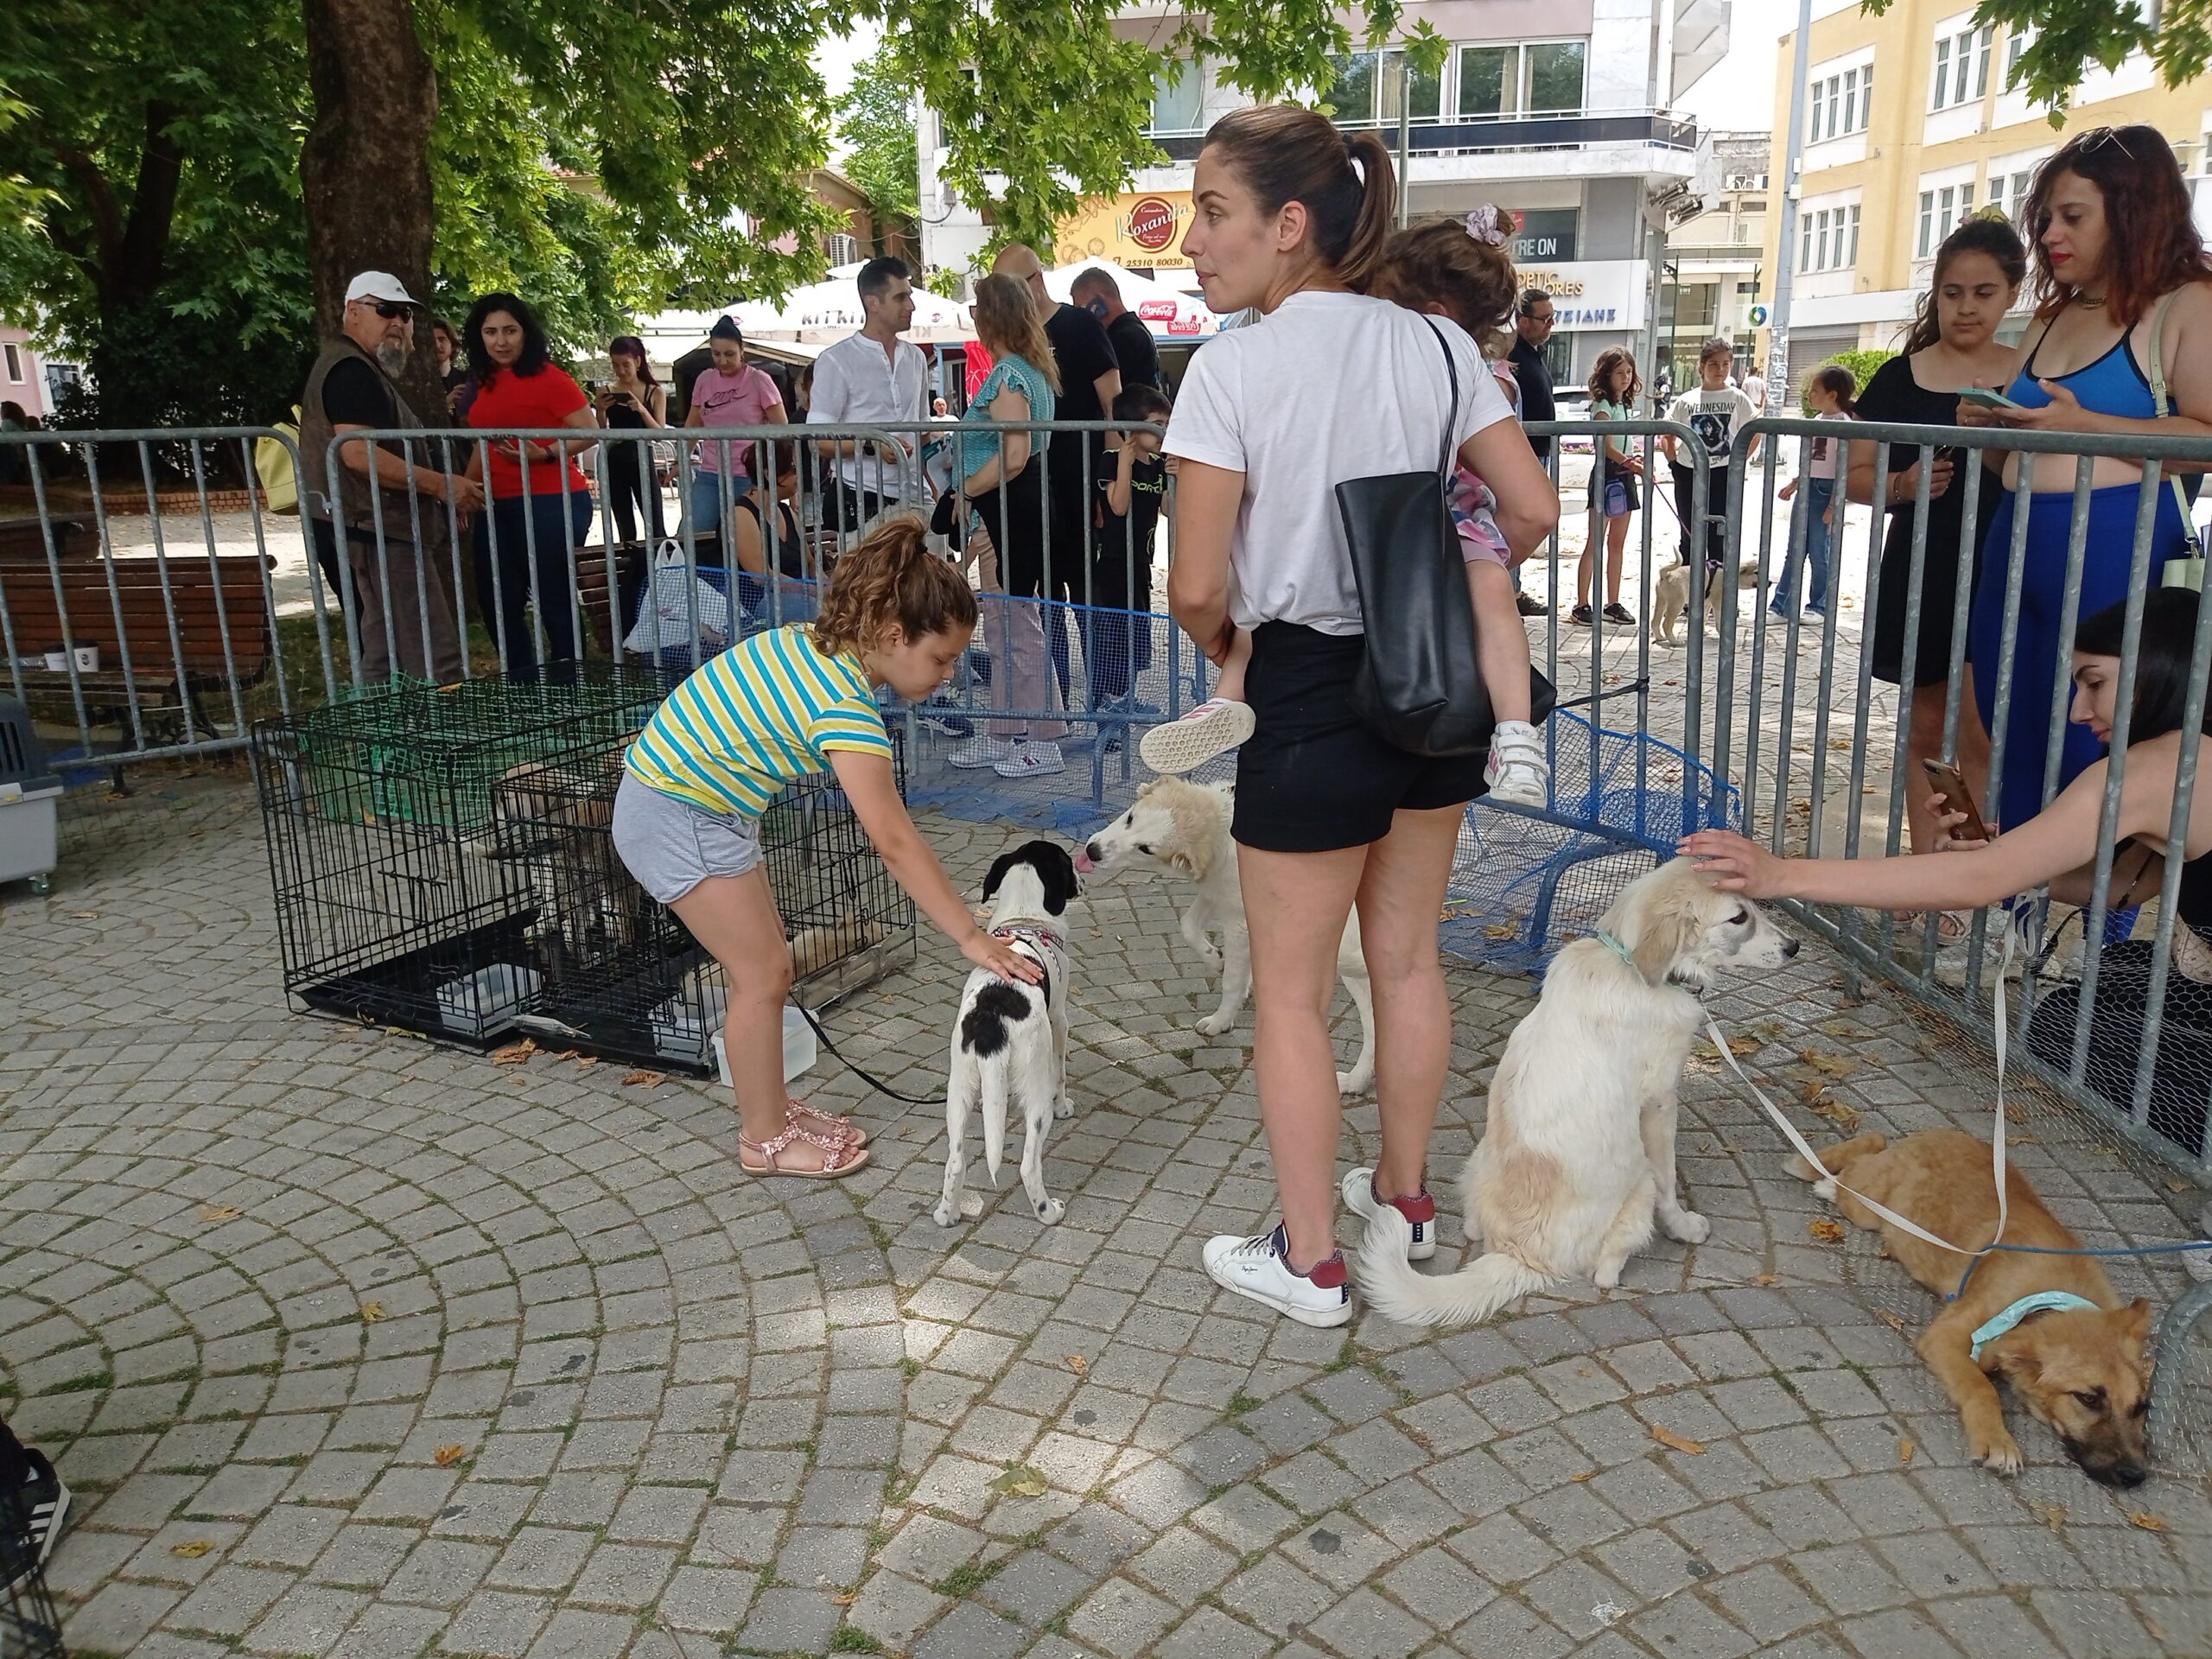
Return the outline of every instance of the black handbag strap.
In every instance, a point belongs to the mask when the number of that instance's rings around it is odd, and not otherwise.
[[[1448,485],[1453,469],[1456,448],[1457,412],[1459,397],[1459,390],[1455,359],[1448,344],[1433,320],[1423,314],[1422,319],[1437,341],[1445,358],[1450,389],[1450,406],[1443,437],[1442,454],[1438,470]]]

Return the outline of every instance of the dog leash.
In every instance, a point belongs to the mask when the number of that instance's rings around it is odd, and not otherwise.
[[[834,1059],[878,1093],[907,1106],[938,1104],[940,1100],[937,1096],[920,1097],[902,1094],[842,1054],[837,1049],[816,1013],[801,1003],[793,1003],[815,1033],[821,1046]],[[906,1115],[902,1111],[893,1122]]]

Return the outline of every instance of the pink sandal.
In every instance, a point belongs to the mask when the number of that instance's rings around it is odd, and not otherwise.
[[[764,1142],[754,1142],[740,1132],[741,1167],[753,1176],[779,1175],[803,1179],[831,1179],[842,1178],[868,1165],[872,1154],[840,1138],[820,1135],[793,1124],[787,1124],[782,1132]],[[778,1154],[800,1139],[822,1149],[824,1161],[819,1169],[783,1168],[777,1162]],[[757,1165],[747,1160],[747,1153],[757,1154],[761,1161]]]
[[[797,1099],[787,1100],[785,1122],[786,1128],[797,1125],[809,1128],[814,1133],[838,1137],[852,1147],[863,1147],[868,1144],[870,1136],[853,1118],[823,1113]]]

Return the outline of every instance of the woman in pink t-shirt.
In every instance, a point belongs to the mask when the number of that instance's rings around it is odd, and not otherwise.
[[[511,680],[533,676],[539,659],[525,610],[533,607],[546,638],[548,663],[573,661],[579,656],[572,554],[587,539],[594,503],[576,457],[597,440],[544,441],[497,437],[479,444],[467,473],[474,479],[488,471],[489,508],[476,522],[475,564],[480,610],[494,628],[504,667]],[[595,431],[598,423],[589,400],[574,378],[550,361],[547,336],[534,310],[512,294],[494,292],[480,298],[464,323],[464,341],[480,387],[467,416],[471,429],[512,431],[568,427]]]
[[[747,363],[740,327],[727,315],[716,321],[709,336],[713,365],[692,383],[685,427],[709,430],[785,424],[787,418],[780,391],[766,372]],[[724,476],[728,478],[727,493],[731,499],[747,495],[751,487],[751,443],[724,438],[702,442],[687,494],[687,530],[698,538],[717,535],[723,521]]]

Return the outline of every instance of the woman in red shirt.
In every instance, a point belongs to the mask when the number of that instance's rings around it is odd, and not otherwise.
[[[574,597],[573,551],[587,539],[594,504],[576,456],[596,441],[541,441],[509,437],[480,442],[467,474],[479,478],[488,455],[488,509],[478,520],[475,561],[480,607],[493,626],[505,670],[512,680],[531,677],[538,664],[536,640],[524,611],[532,607],[546,639],[548,663],[574,662],[580,655]],[[493,292],[478,300],[464,324],[464,340],[480,387],[467,416],[471,429],[507,431],[566,427],[593,430],[599,423],[589,400],[574,378],[550,362],[547,335],[535,311],[513,294]]]

